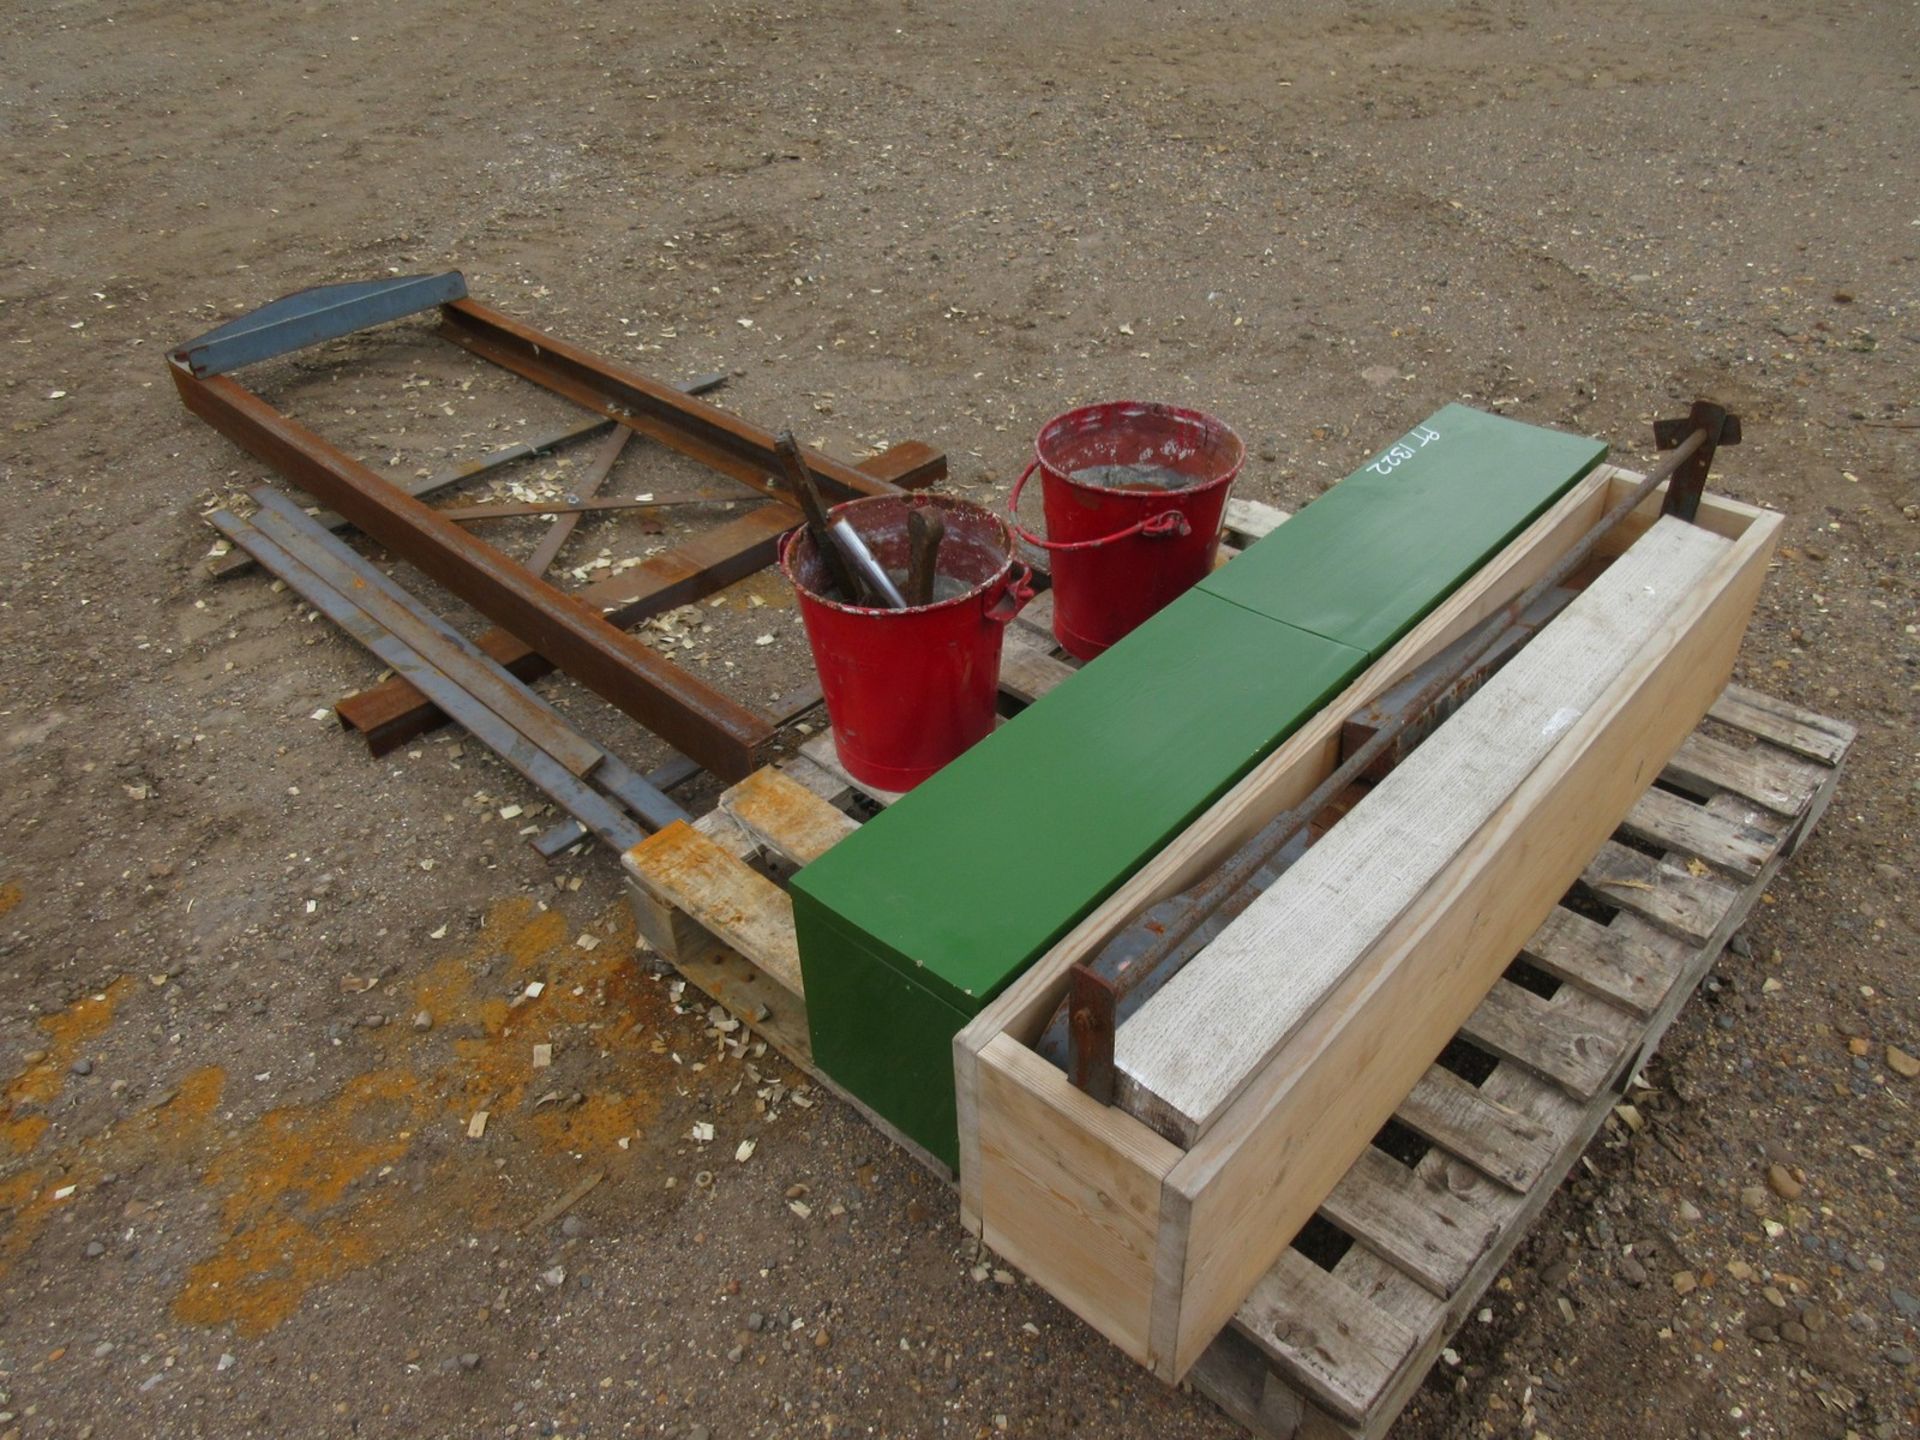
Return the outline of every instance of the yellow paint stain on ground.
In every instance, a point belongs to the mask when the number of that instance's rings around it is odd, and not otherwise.
[[[0,1091],[0,1161],[25,1156],[37,1147],[47,1128],[47,1117],[39,1112],[60,1094],[71,1067],[87,1041],[104,1032],[133,982],[123,976],[102,993],[86,997],[57,1013],[39,1018],[38,1027],[46,1037],[45,1058],[21,1071]]]
[[[223,1240],[193,1268],[173,1307],[176,1318],[194,1324],[231,1325],[242,1337],[262,1334],[296,1313],[308,1292],[421,1242],[451,1214],[488,1223],[501,1203],[498,1186],[474,1184],[474,1165],[503,1145],[530,1142],[540,1154],[581,1154],[614,1166],[627,1160],[617,1141],[641,1132],[657,1112],[671,1062],[652,1053],[645,1019],[665,1019],[659,987],[637,981],[630,917],[597,929],[604,942],[590,952],[576,947],[566,917],[518,897],[495,906],[473,943],[436,962],[411,987],[410,1006],[431,1013],[434,1028],[424,1035],[403,1024],[372,1033],[387,1062],[319,1103],[270,1111],[242,1140],[207,1164],[202,1183],[220,1195]],[[379,1183],[383,1167],[399,1165],[430,1126],[461,1134],[474,1108],[489,1109],[488,1145],[461,1149],[432,1175],[433,1189],[402,1206],[397,1185]],[[531,1064],[533,1044],[592,1045],[612,1063],[598,1065],[592,1091],[579,1105],[541,1100],[560,1083]],[[189,1096],[190,1076],[172,1103],[184,1117],[218,1102],[218,1085],[208,1078]],[[538,999],[523,996],[535,979],[545,986]]]
[[[313,1285],[371,1264],[397,1238],[383,1233],[395,1209],[395,1193],[374,1191],[346,1203],[351,1189],[406,1154],[413,1130],[429,1111],[422,1083],[408,1071],[384,1070],[357,1077],[335,1095],[312,1106],[289,1106],[267,1112],[238,1146],[217,1156],[203,1182],[222,1193],[222,1217],[228,1233],[215,1253],[195,1265],[173,1307],[175,1317],[190,1323],[233,1326],[243,1338],[262,1334],[292,1315]]]
[[[17,905],[23,897],[23,890],[17,882],[0,883],[0,917],[3,917]]]

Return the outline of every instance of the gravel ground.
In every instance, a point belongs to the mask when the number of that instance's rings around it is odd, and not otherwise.
[[[1197,1395],[1163,1388],[966,1239],[948,1194],[840,1106],[634,956],[609,857],[543,863],[520,838],[538,799],[476,746],[446,732],[375,762],[323,712],[378,667],[260,575],[212,584],[199,510],[267,473],[178,407],[162,368],[166,346],[303,285],[458,265],[490,304],[665,377],[733,370],[720,402],[854,459],[908,436],[946,449],[958,494],[1003,496],[1042,420],[1079,401],[1133,394],[1204,406],[1249,437],[1242,492],[1292,508],[1451,399],[1611,438],[1628,463],[1647,461],[1650,422],[1710,393],[1745,420],[1717,486],[1787,513],[1786,539],[1742,661],[1743,680],[1861,726],[1841,798],[1666,1045],[1640,1132],[1608,1134],[1562,1192],[1395,1432],[1414,1437],[1903,1436],[1919,1428],[1915,1086],[1887,1050],[1920,1053],[1916,955],[1920,254],[1920,12],[1905,4],[1462,3],[818,5],[16,4],[0,41],[8,244],[0,261],[6,520],[0,554],[0,1324],[0,1435],[1221,1435],[1236,1430]],[[260,385],[394,475],[479,453],[554,411],[403,327],[259,371]],[[804,680],[806,658],[789,601],[764,576],[679,626],[678,653],[756,704]],[[669,542],[628,519],[582,527],[568,569]],[[553,693],[636,764],[658,748],[563,685]],[[682,471],[656,454],[627,458],[613,488],[671,488]],[[554,1199],[599,1175],[564,1220],[535,1223]]]

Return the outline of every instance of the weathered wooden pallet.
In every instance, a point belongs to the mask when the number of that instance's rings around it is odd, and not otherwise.
[[[1782,864],[1795,853],[1832,799],[1854,728],[1732,684],[1519,958],[1400,1107],[1394,1121],[1326,1199],[1311,1241],[1298,1240],[1259,1284],[1191,1374],[1196,1386],[1259,1434],[1277,1437],[1377,1437],[1383,1435],[1578,1158]]]
[[[1397,1110],[1394,1120],[1321,1205],[1313,1243],[1297,1241],[1257,1286],[1190,1375],[1196,1386],[1257,1433],[1274,1436],[1381,1436],[1599,1126],[1781,863],[1791,856],[1831,799],[1853,728],[1736,685],[1728,687],[1563,902]],[[822,853],[860,822],[847,809],[890,804],[898,796],[861,787],[839,766],[829,733],[818,733],[788,758],[733,787],[697,825],[663,832],[629,855],[630,895],[642,937],[687,977],[804,1070],[844,1096],[812,1063],[790,901],[777,878]],[[1055,649],[1044,594],[1009,628],[1000,688],[1016,704],[1033,701],[1073,671]],[[1229,538],[1248,543],[1285,518],[1281,512],[1236,501],[1229,513]],[[870,1119],[944,1179],[948,1169],[848,1096]]]

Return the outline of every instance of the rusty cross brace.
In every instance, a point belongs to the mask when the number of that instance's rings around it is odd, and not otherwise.
[[[1113,1104],[1116,1090],[1115,1041],[1120,1023],[1148,1000],[1299,858],[1310,842],[1309,826],[1357,781],[1373,779],[1404,757],[1573,598],[1565,584],[1593,554],[1602,538],[1641,506],[1663,482],[1669,485],[1662,512],[1693,522],[1715,447],[1739,442],[1739,419],[1711,401],[1700,400],[1686,419],[1656,422],[1655,439],[1668,455],[1569,549],[1555,565],[1481,625],[1345,723],[1348,754],[1308,797],[1271,821],[1212,874],[1187,890],[1156,903],[1110,938],[1097,954],[1070,967],[1066,995],[1037,1044],[1040,1054],[1065,1069],[1074,1085],[1103,1104]]]

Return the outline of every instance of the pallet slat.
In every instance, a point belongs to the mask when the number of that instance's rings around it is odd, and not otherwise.
[[[1236,1315],[1236,1326],[1267,1350],[1280,1349],[1296,1362],[1295,1374],[1313,1390],[1315,1397],[1344,1419],[1357,1424],[1419,1339],[1417,1332],[1345,1285],[1299,1252],[1290,1248],[1260,1281]]]
[[[1643,1017],[1655,1010],[1676,976],[1658,952],[1573,911],[1557,907],[1527,943],[1522,954],[1546,973]]]
[[[1718,739],[1697,732],[1690,736],[1663,772],[1663,777],[1682,788],[1709,796],[1731,791],[1783,816],[1793,816],[1805,809],[1825,774],[1819,766],[1798,759],[1774,748],[1743,750]]]
[[[634,847],[624,858],[629,871],[648,892],[679,910],[707,932],[744,956],[798,998],[805,995],[793,926],[791,902],[785,891],[694,827],[678,821]]]
[[[1464,1280],[1475,1261],[1492,1245],[1498,1227],[1489,1217],[1441,1189],[1421,1185],[1406,1167],[1370,1145],[1323,1203],[1320,1214],[1421,1281],[1439,1297],[1450,1295]]]
[[[858,823],[810,789],[775,767],[764,767],[722,794],[719,806],[753,839],[795,866],[805,866],[858,827]]]
[[[1694,856],[1706,864],[1744,881],[1753,877],[1777,847],[1780,835],[1760,827],[1724,818],[1693,801],[1656,787],[1645,792],[1623,822],[1622,829],[1633,838]]]
[[[1683,940],[1698,943],[1709,937],[1739,898],[1739,890],[1709,875],[1696,875],[1610,840],[1604,844],[1581,876],[1581,883],[1612,905],[1635,912]]]
[[[1578,1099],[1590,1098],[1608,1081],[1638,1031],[1628,1014],[1566,987],[1550,1001],[1502,978],[1463,1025],[1460,1033],[1490,1052],[1521,1065],[1558,1084]]]
[[[1492,1178],[1516,1191],[1523,1191],[1538,1181],[1554,1152],[1553,1136],[1536,1122],[1491,1100],[1483,1091],[1438,1065],[1430,1067],[1394,1115],[1398,1122],[1429,1141],[1467,1159]]]
[[[1709,713],[1713,719],[1763,739],[1779,747],[1826,766],[1837,765],[1857,736],[1854,727],[1735,683],[1728,686]]]

